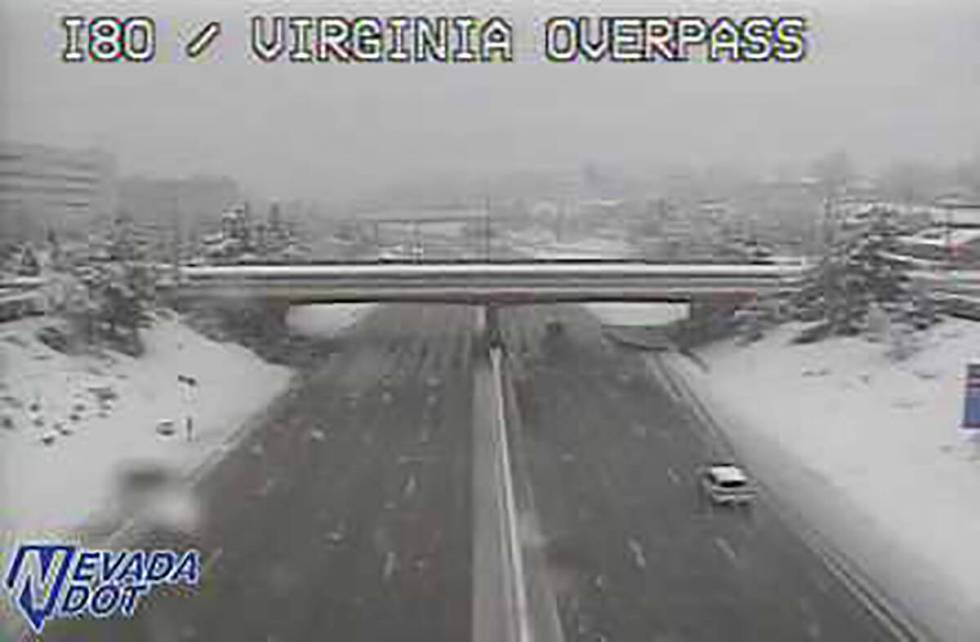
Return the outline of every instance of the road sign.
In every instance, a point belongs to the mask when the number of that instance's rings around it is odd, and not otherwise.
[[[965,393],[963,428],[972,431],[980,431],[980,362],[976,363],[971,363],[967,365],[967,373]]]

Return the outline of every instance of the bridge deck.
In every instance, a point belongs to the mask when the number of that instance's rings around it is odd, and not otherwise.
[[[484,303],[493,302],[680,301],[702,296],[729,295],[743,297],[765,292],[786,290],[794,287],[805,274],[806,268],[798,266],[700,264],[663,264],[632,261],[572,261],[554,262],[522,261],[518,262],[297,265],[249,265],[182,268],[178,275],[178,294],[183,297],[249,297],[284,300],[291,302],[357,302],[376,301]]]

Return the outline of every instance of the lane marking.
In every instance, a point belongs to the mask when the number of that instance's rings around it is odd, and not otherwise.
[[[427,464],[436,461],[436,457],[432,455],[400,455],[396,460],[399,465],[414,464]]]
[[[403,495],[408,498],[413,496],[417,488],[417,481],[414,473],[412,473],[407,480],[403,489]]]
[[[646,569],[647,563],[642,545],[636,540],[631,538],[626,542],[631,551],[634,558],[634,562],[639,568]]]
[[[683,403],[683,396],[681,392],[664,370],[658,359],[647,359],[646,362],[654,366],[648,369],[660,385],[660,388],[676,403]]]
[[[788,528],[799,538],[805,548],[823,562],[823,567],[883,626],[898,640],[934,640],[936,636],[911,616],[904,605],[897,603],[877,586],[872,578],[865,575],[863,569],[834,547],[832,542],[800,513],[773,492],[767,492],[767,503]],[[685,394],[689,404],[710,434],[699,435],[706,446],[711,447],[713,441],[721,444],[731,453],[734,448],[727,438],[727,432],[714,417],[707,404],[698,397],[686,375],[675,366],[672,370],[658,357],[656,363],[665,372],[671,372],[670,377]],[[766,490],[766,485],[758,479],[761,488]]]
[[[264,498],[269,496],[269,495],[276,486],[276,479],[273,477],[268,477],[257,491],[257,496]]]
[[[738,560],[736,553],[726,539],[720,536],[714,538],[715,543],[725,556],[729,559],[732,564],[737,564]]]
[[[904,620],[901,613],[896,612],[883,596],[877,593],[877,588],[869,585],[869,581],[852,571],[850,565],[837,557],[837,553],[817,541],[818,535],[807,533],[802,535],[804,543],[823,561],[825,569],[847,588],[852,596],[880,623],[889,630],[896,640],[905,640],[914,641],[935,639],[925,632],[918,630],[915,624]]]
[[[383,569],[383,581],[388,582],[394,572],[397,558],[396,554],[392,551],[386,551]]]

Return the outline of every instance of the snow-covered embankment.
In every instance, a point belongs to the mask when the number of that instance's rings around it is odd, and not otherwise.
[[[40,317],[0,325],[0,435],[0,530],[9,538],[61,534],[74,531],[110,507],[122,467],[136,463],[161,464],[184,475],[206,460],[248,417],[265,406],[288,386],[291,370],[266,363],[241,346],[208,340],[173,318],[160,319],[143,333],[147,352],[137,359],[109,351],[99,355],[64,355],[36,340],[35,330],[50,321]],[[193,419],[191,439],[186,435],[185,418]],[[170,431],[159,429],[161,422],[173,422]]]
[[[966,363],[980,352],[980,324],[952,319],[923,334],[921,349],[905,361],[895,361],[886,356],[887,346],[857,338],[835,338],[808,346],[789,343],[798,328],[782,326],[755,344],[739,347],[728,341],[700,350],[708,370],[678,356],[672,361],[721,423],[742,458],[783,498],[798,510],[881,587],[943,640],[980,639],[980,512],[980,447],[960,430]]]

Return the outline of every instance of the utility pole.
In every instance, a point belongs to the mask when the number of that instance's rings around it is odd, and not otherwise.
[[[824,200],[824,217],[823,215],[824,226],[823,241],[825,254],[831,250],[836,240],[836,229],[835,210],[832,199],[832,195],[828,194]]]
[[[951,269],[953,266],[952,231],[952,209],[949,202],[944,203],[945,217],[945,238],[947,264]]]
[[[488,195],[485,200],[485,209],[484,213],[485,227],[485,258],[488,263],[491,257],[491,241],[490,237],[491,231],[490,208],[490,199]]]
[[[413,246],[412,253],[417,263],[422,261],[422,244],[420,230],[420,223],[418,219],[413,220]]]
[[[195,390],[199,386],[196,377],[178,374],[177,380],[183,391],[183,395],[186,405],[185,422],[185,432],[187,441],[192,441],[194,428],[193,417],[193,412],[192,410]]]
[[[175,184],[174,191],[170,200],[171,204],[173,243],[172,251],[174,267],[174,272],[175,278],[179,273],[181,258],[182,232],[182,224],[179,203],[179,186]]]

